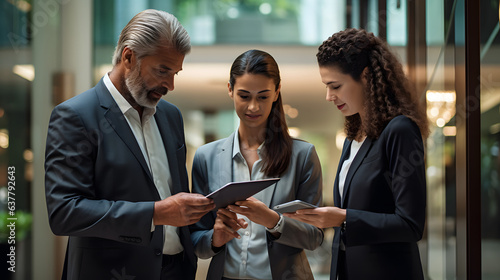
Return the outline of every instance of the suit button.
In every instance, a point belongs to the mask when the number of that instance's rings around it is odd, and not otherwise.
[[[160,256],[162,253],[162,251],[160,250],[155,250],[155,254],[158,256]]]

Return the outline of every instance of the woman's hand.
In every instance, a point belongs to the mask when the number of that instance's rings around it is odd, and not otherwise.
[[[246,200],[236,202],[235,205],[230,205],[226,208],[235,213],[240,214],[245,216],[253,222],[264,226],[268,228],[272,228],[275,227],[279,220],[279,214],[276,212],[268,208],[267,205],[253,197],[251,197]]]
[[[234,238],[240,238],[240,236],[236,231],[242,228],[246,228],[248,226],[247,222],[243,219],[238,219],[236,214],[226,209],[221,208],[217,211],[217,215],[214,226],[214,232],[212,238],[212,246],[217,247],[221,247],[228,242]]]
[[[303,222],[313,225],[319,228],[340,227],[346,218],[346,210],[336,207],[317,207],[319,208],[297,210],[295,213],[287,213],[283,214],[284,216]]]

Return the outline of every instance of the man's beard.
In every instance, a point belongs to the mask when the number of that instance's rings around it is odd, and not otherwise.
[[[149,96],[151,92],[156,92],[164,96],[167,92],[167,89],[163,87],[159,87],[150,89],[146,86],[142,77],[141,76],[140,67],[140,63],[138,63],[134,70],[133,70],[125,80],[126,85],[132,97],[139,106],[150,108],[155,108],[161,98],[157,99],[153,98]]]

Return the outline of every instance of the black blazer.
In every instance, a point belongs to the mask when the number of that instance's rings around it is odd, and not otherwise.
[[[335,232],[332,253],[331,279],[336,279],[339,242],[343,238],[346,248],[345,253],[349,280],[378,279],[423,279],[423,275],[417,242],[422,238],[425,223],[426,187],[424,149],[420,131],[417,125],[405,116],[396,116],[385,128],[377,140],[366,138],[350,167],[345,181],[343,199],[340,198],[338,177],[343,163],[349,156],[351,141],[345,140],[334,186],[334,204],[347,210],[345,231],[335,227]]]
[[[46,148],[45,175],[46,198],[50,225],[55,235],[69,235],[63,279],[109,279],[128,276],[137,279],[159,279],[162,265],[163,227],[158,226],[151,232],[154,203],[160,198],[144,158],[132,132],[118,106],[101,80],[95,87],[59,105],[53,110],[49,124]],[[189,192],[187,174],[185,165],[186,151],[182,118],[179,110],[173,105],[161,99],[157,107],[155,117],[167,154],[172,180],[171,193]],[[195,277],[196,259],[187,227],[181,227],[180,232],[181,241],[184,248],[184,258],[187,271],[192,272],[191,280]]]

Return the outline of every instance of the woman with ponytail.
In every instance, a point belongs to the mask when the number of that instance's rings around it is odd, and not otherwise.
[[[271,209],[273,206],[297,199],[319,206],[322,199],[322,179],[320,163],[313,145],[290,137],[285,119],[281,94],[281,83],[278,65],[270,54],[257,50],[250,50],[237,57],[231,68],[228,86],[229,97],[233,100],[236,112],[240,120],[238,129],[229,137],[204,145],[197,150],[193,163],[192,175],[193,193],[209,194],[227,183],[280,177],[280,181],[248,199],[207,214],[197,223],[191,227],[193,242],[197,256],[203,259],[212,258],[207,279],[314,279],[305,253],[303,249],[314,250],[323,242],[323,232],[320,228],[295,220],[284,217]]]
[[[320,45],[317,57],[321,78],[327,89],[326,99],[345,115],[345,130],[347,137],[344,144],[334,184],[334,206],[300,210],[285,216],[322,228],[335,227],[332,251],[331,280],[355,280],[424,279],[417,242],[422,238],[425,223],[426,189],[425,167],[423,139],[428,136],[428,126],[425,111],[406,78],[401,65],[382,40],[363,30],[349,29],[334,34]]]

